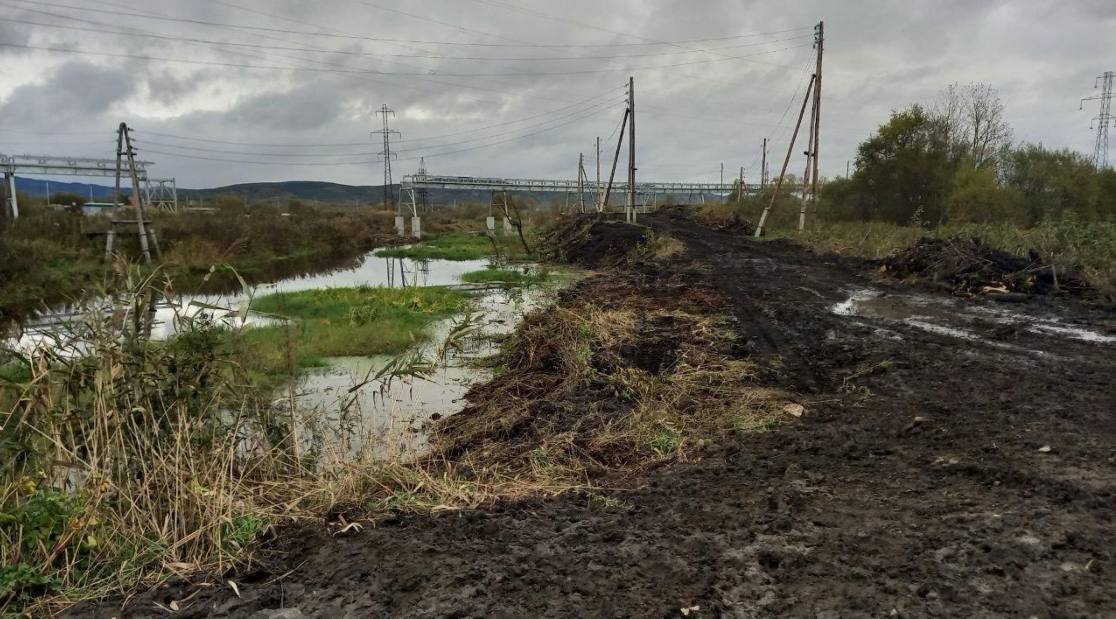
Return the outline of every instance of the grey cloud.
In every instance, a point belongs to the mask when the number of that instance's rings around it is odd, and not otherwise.
[[[106,68],[83,61],[73,61],[60,66],[44,83],[21,86],[15,89],[0,109],[0,115],[6,122],[26,127],[64,127],[99,119],[113,104],[122,100],[134,90],[134,82],[130,70],[124,67]]]
[[[379,149],[367,133],[380,125],[373,111],[385,102],[400,113],[392,125],[404,133],[397,173],[411,171],[424,154],[430,169],[441,173],[574,177],[579,151],[594,159],[594,137],[607,137],[619,123],[626,76],[636,75],[640,169],[660,179],[716,178],[722,160],[729,171],[745,166],[755,173],[762,138],[773,137],[772,152],[784,151],[798,105],[790,99],[810,62],[810,28],[820,19],[826,20],[827,42],[824,121],[822,138],[823,174],[842,174],[858,143],[887,118],[888,111],[931,98],[950,81],[988,81],[1001,90],[1017,135],[1058,146],[1091,149],[1087,115],[1077,110],[1077,97],[1092,94],[1092,76],[1112,66],[1104,66],[1116,4],[1108,0],[1045,0],[799,1],[776,4],[751,0],[566,0],[560,7],[546,1],[403,0],[205,0],[150,0],[145,12],[273,28],[375,37],[376,41],[275,32],[249,32],[119,18],[115,27],[135,27],[162,34],[266,45],[332,49],[334,54],[212,46],[107,36],[79,40],[78,49],[249,65],[286,66],[322,70],[292,72],[104,59],[92,64],[69,62],[50,74],[45,85],[17,85],[3,103],[4,120],[79,131],[104,123],[104,113],[129,92],[130,121],[142,130],[242,142],[368,143],[368,147],[306,149],[310,152],[368,152]],[[311,167],[235,164],[163,155],[159,170],[194,186],[242,181],[305,178],[354,183],[379,183],[377,164]],[[741,40],[662,46],[543,48],[433,45],[414,41],[566,43],[589,45],[696,39],[783,30],[802,27],[797,32]],[[733,56],[793,46],[787,51],[730,61],[715,53],[683,53],[690,49],[796,37],[792,42],[734,49]],[[597,60],[540,60],[536,57],[655,53],[665,55]],[[19,56],[20,67],[49,67],[65,56]],[[536,73],[540,75],[458,77],[456,73]],[[616,71],[570,75],[541,74],[612,68]],[[389,54],[428,55],[438,58],[399,58]],[[136,70],[137,92],[124,69]],[[214,150],[260,150],[256,148],[215,146]],[[414,75],[364,75],[366,70]],[[600,102],[603,108],[591,115],[586,106]],[[538,134],[508,142],[517,132]],[[363,49],[377,56],[344,54]],[[492,147],[452,153],[486,143]],[[607,160],[615,143],[603,145]]]

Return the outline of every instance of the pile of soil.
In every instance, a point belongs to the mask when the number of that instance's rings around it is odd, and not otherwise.
[[[619,265],[626,261],[630,254],[651,239],[649,229],[643,226],[607,220],[600,214],[574,215],[562,220],[548,231],[544,239],[549,259],[558,262],[596,268]]]
[[[558,301],[560,310],[550,309],[529,314],[508,344],[502,359],[504,371],[488,383],[475,386],[465,397],[470,404],[462,411],[436,423],[430,437],[440,458],[469,462],[476,466],[525,471],[542,457],[548,464],[582,468],[589,475],[642,466],[656,459],[653,450],[636,438],[616,429],[626,427],[633,410],[646,403],[647,385],[657,380],[668,380],[679,363],[698,365],[715,356],[719,362],[731,356],[733,339],[710,322],[726,307],[721,297],[707,287],[688,284],[685,276],[628,273],[591,277],[562,292]],[[671,406],[691,407],[720,395],[680,389],[670,391]]]
[[[898,251],[883,259],[881,271],[899,279],[914,278],[925,279],[947,286],[955,294],[965,296],[986,293],[1004,293],[1039,294],[1066,293],[1078,296],[1093,296],[1096,290],[1076,271],[1044,263],[1033,249],[1026,258],[990,247],[979,238],[932,238],[924,237],[908,248]]]

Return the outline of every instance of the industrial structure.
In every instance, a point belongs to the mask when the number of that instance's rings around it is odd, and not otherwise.
[[[0,167],[3,171],[6,193],[4,211],[13,219],[17,219],[20,214],[15,180],[17,176],[64,176],[87,177],[115,177],[117,172],[117,158],[90,158],[53,155],[8,155],[0,154]],[[136,161],[137,171],[146,203],[161,210],[177,212],[178,206],[176,182],[174,178],[157,179],[149,178],[147,170],[154,163],[149,161]]]
[[[1095,128],[1097,132],[1093,158],[1094,164],[1098,169],[1108,168],[1109,162],[1109,129],[1113,123],[1112,102],[1114,95],[1114,84],[1116,84],[1116,72],[1108,71],[1097,77],[1094,88],[1101,88],[1101,94],[1090,97],[1082,98],[1081,103],[1082,110],[1086,101],[1099,101],[1099,112],[1093,119],[1093,124],[1091,128]]]

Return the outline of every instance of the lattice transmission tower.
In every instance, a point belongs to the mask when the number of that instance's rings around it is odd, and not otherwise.
[[[394,117],[396,113],[384,104],[376,113],[382,116],[382,129],[372,132],[372,134],[382,134],[383,140],[383,151],[379,153],[383,158],[384,162],[384,205],[390,207],[395,206],[394,193],[392,186],[392,170],[391,165],[392,153],[390,147],[390,137],[393,133],[401,138],[401,132],[389,128],[389,116]]]
[[[1109,128],[1113,125],[1112,102],[1114,94],[1113,87],[1116,82],[1116,72],[1108,71],[1097,77],[1094,88],[1101,88],[1101,94],[1081,99],[1082,110],[1086,101],[1099,101],[1099,114],[1093,118],[1093,127],[1097,132],[1094,154],[1094,163],[1098,169],[1103,169],[1109,166],[1108,156],[1109,146]]]

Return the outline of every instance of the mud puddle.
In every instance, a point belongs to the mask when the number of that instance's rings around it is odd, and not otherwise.
[[[950,298],[915,294],[893,294],[871,289],[854,289],[846,300],[832,306],[829,311],[839,316],[870,318],[913,327],[927,332],[985,344],[998,348],[1042,354],[1047,352],[1004,343],[997,340],[1013,333],[1022,332],[1107,346],[1116,345],[1116,336],[1054,317],[1042,317],[1004,307],[981,305]],[[881,335],[902,338],[901,334],[885,329],[879,330]]]

